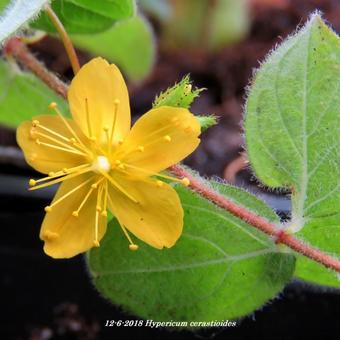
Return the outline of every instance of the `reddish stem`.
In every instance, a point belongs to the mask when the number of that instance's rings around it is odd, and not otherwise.
[[[185,177],[189,179],[191,189],[223,209],[229,212],[254,227],[275,239],[275,243],[280,244],[284,244],[295,251],[335,271],[340,272],[340,261],[327,255],[316,249],[304,243],[265,219],[246,209],[234,203],[207,186],[200,180],[193,176],[182,167],[178,165],[174,165],[169,170],[177,177],[181,178]],[[67,98],[67,92],[68,88],[66,84],[59,80],[54,74],[50,72],[35,58],[22,41],[17,38],[13,38],[8,40],[4,48],[5,53],[12,55],[34,73],[52,89],[64,98]]]
[[[246,222],[246,223],[271,236],[275,239],[275,243],[280,243],[285,245],[299,253],[325,266],[325,267],[333,269],[340,273],[340,261],[304,243],[296,238],[292,235],[279,228],[265,219],[246,209],[236,204],[210,188],[201,181],[189,173],[182,167],[178,165],[174,165],[169,169],[176,177],[183,178],[185,177],[189,179],[191,189],[223,209]]]
[[[42,63],[37,60],[27,47],[19,38],[15,37],[9,39],[6,43],[4,47],[4,51],[5,55],[13,56],[13,57],[30,70],[39,78],[49,87],[62,97],[67,98],[67,85],[63,82],[51,72],[48,71]]]

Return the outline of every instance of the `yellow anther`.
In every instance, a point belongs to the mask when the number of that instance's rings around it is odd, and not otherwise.
[[[162,187],[164,183],[162,181],[158,180],[157,179],[156,184],[158,187]]]
[[[171,142],[171,137],[168,135],[167,135],[163,137],[166,142]]]
[[[119,105],[120,104],[120,100],[119,99],[115,99],[114,102],[115,105]]]
[[[56,174],[53,172],[49,172],[48,175],[50,177],[52,177]]]
[[[188,178],[184,177],[181,181],[184,186],[188,187],[190,184],[190,180]]]
[[[100,206],[96,206],[96,210],[99,212],[101,212],[101,210],[102,210]]]
[[[59,236],[59,234],[54,232],[49,231],[45,231],[43,234],[43,239],[52,241],[53,240],[57,239]]]
[[[109,131],[110,127],[107,125],[106,124],[103,128],[104,131],[107,132]]]
[[[33,119],[32,124],[33,127],[37,127],[38,126],[40,122],[38,120],[34,120]]]
[[[76,217],[80,216],[79,215],[78,211],[73,211],[72,214],[72,216]]]
[[[93,242],[93,246],[96,247],[100,247],[100,244],[98,240],[94,240]]]
[[[139,246],[135,244],[130,244],[129,247],[130,250],[134,251],[138,250]]]
[[[75,138],[71,137],[73,138],[70,138],[70,142],[71,144],[75,144],[77,142]]]
[[[63,168],[62,170],[65,174],[68,173],[68,169],[67,168]]]
[[[92,190],[93,189],[97,189],[98,186],[97,183],[95,183],[91,185]]]
[[[91,136],[90,139],[91,141],[95,142],[96,141],[96,137],[95,136]]]
[[[119,164],[118,167],[119,169],[124,170],[125,168],[124,164]]]
[[[119,139],[118,142],[119,145],[122,145],[123,143],[123,139]]]
[[[140,152],[143,152],[144,151],[144,147],[142,146],[138,146],[137,150]]]
[[[122,164],[121,163],[121,161],[119,160],[115,160],[115,164],[118,165]]]
[[[35,141],[37,145],[40,145],[41,143],[39,139],[36,139]]]
[[[52,209],[50,206],[47,206],[44,208],[45,212],[49,212],[53,210]]]
[[[56,109],[58,105],[57,104],[56,102],[51,102],[53,103],[50,103],[48,107],[50,108],[48,109]]]
[[[30,179],[29,182],[29,186],[31,186],[31,187],[36,185],[36,180],[32,179]]]
[[[101,216],[106,217],[107,217],[107,212],[108,211],[104,210],[101,212]]]

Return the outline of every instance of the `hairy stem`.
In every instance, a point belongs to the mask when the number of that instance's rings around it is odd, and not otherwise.
[[[32,72],[39,78],[49,87],[62,97],[66,98],[67,94],[67,86],[57,77],[51,72],[47,70],[43,64],[37,60],[33,54],[29,50],[25,44],[18,38],[14,37],[9,39],[4,46],[4,55],[11,56],[27,68]]]
[[[264,218],[234,203],[204,184],[204,182],[187,171],[179,165],[174,165],[169,169],[176,177],[181,178],[185,177],[189,179],[191,189],[218,206],[244,221],[255,228],[272,237],[277,244],[283,244],[295,251],[335,271],[340,272],[340,261],[326,254],[321,251],[306,244],[268,221]],[[33,56],[22,42],[17,39],[10,39],[7,43],[5,47],[6,52],[12,55],[44,81],[49,87],[65,98],[67,94],[67,85],[62,82],[50,72]]]
[[[246,222],[247,224],[252,226],[268,235],[273,237],[275,243],[285,245],[297,252],[321,264],[338,272],[340,272],[340,261],[326,254],[319,250],[308,245],[269,222],[263,217],[259,216],[243,207],[236,204],[217,192],[207,186],[200,180],[188,172],[182,167],[179,165],[174,165],[169,169],[176,177],[181,178],[187,177],[190,181],[190,188],[194,191],[223,209]]]
[[[75,74],[80,70],[80,66],[79,61],[74,48],[73,44],[62,23],[51,7],[49,5],[45,5],[45,10],[51,21],[58,32],[61,39],[64,45],[67,54],[71,64],[74,74]]]

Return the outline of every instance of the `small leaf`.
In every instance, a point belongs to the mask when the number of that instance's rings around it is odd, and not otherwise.
[[[30,73],[21,72],[20,70],[12,68],[8,63],[3,60],[0,60],[0,123],[10,127],[15,127],[25,120],[28,120],[37,115],[49,113],[48,106],[52,101],[57,102],[63,112],[66,113],[68,109],[65,101],[59,97],[36,77]]]
[[[149,74],[154,63],[155,57],[155,44],[152,29],[146,20],[141,17],[135,17],[127,20],[121,21],[105,32],[89,35],[73,35],[72,39],[75,45],[88,51],[94,55],[101,55],[109,60],[118,64],[121,69],[125,72],[130,80],[135,81],[139,81]]]
[[[100,248],[91,250],[89,257],[89,264],[95,285],[102,294],[114,303],[141,317],[162,321],[170,320],[193,321],[202,321],[232,319],[240,317],[252,312],[277,294],[290,279],[294,269],[294,257],[288,254],[278,253],[275,245],[267,236],[185,188],[178,186],[176,190],[180,196],[185,213],[184,233],[173,248],[160,251],[139,242],[141,248],[136,252],[128,251],[128,243],[115,219],[111,222]],[[278,217],[262,201],[239,189],[215,183],[211,184],[223,194],[273,221],[278,222]]]
[[[95,33],[104,31],[110,28],[115,22],[132,17],[135,12],[135,4],[134,0],[101,0],[101,2],[89,0],[54,0],[51,5],[53,9],[65,27],[66,31],[70,34],[82,33]],[[43,30],[52,33],[56,32],[54,27],[46,14],[42,12],[42,15],[31,25],[35,28]]]
[[[322,20],[316,13],[302,29],[283,43],[277,50],[272,53],[258,71],[249,95],[245,125],[246,137],[249,158],[259,179],[267,186],[292,188],[292,220],[288,228],[309,243],[332,255],[336,254],[340,257],[339,211],[340,203],[340,95],[340,39]],[[314,264],[309,270],[310,262],[299,257],[296,275],[304,279],[324,284],[329,272]],[[320,278],[316,274],[316,268],[320,269]]]
[[[41,10],[45,4],[49,3],[49,0],[32,0],[28,1],[18,0],[12,0],[11,2],[5,1],[1,1],[1,8],[3,9],[0,18],[0,43],[15,33],[24,25],[34,18]],[[5,9],[3,8],[7,5]]]

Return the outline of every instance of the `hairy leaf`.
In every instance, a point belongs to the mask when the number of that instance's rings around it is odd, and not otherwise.
[[[107,233],[100,248],[91,250],[89,257],[89,264],[95,286],[106,298],[141,317],[157,320],[205,321],[229,319],[243,316],[253,311],[278,293],[290,279],[294,269],[294,257],[288,254],[278,253],[274,244],[268,237],[217,207],[184,187],[176,187],[180,196],[185,213],[185,223],[183,235],[173,248],[160,251],[139,242],[141,248],[136,252],[128,251],[128,243],[115,219],[110,224]],[[214,187],[227,196],[274,221],[278,220],[276,215],[261,201],[239,189],[214,183]]]
[[[7,38],[12,35],[24,25],[34,18],[41,10],[45,4],[49,3],[49,0],[32,0],[28,1],[20,0],[5,1],[1,0],[0,3],[1,12],[0,19],[0,43],[2,42]]]
[[[283,187],[292,189],[292,220],[288,230],[295,232],[308,242],[331,254],[338,253],[340,241],[338,230],[340,225],[340,124],[340,42],[338,37],[322,20],[319,15],[315,13],[300,31],[288,39],[270,55],[257,73],[249,95],[245,125],[248,154],[257,176],[265,185],[278,188]],[[329,272],[316,265],[309,269],[310,261],[299,258],[296,275],[304,279],[325,284],[324,275]],[[320,278],[316,273],[316,268],[320,268]]]
[[[23,72],[12,66],[3,60],[0,60],[0,123],[10,127],[15,127],[25,120],[28,120],[35,116],[48,113],[48,105],[53,101],[58,103],[62,111],[66,113],[67,111],[67,107],[64,100],[58,96],[37,78],[30,73]]]

